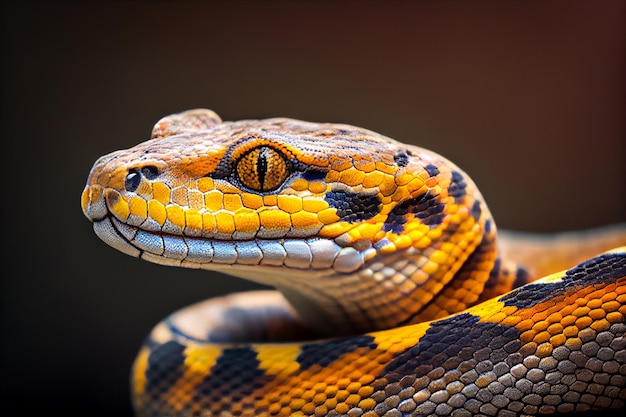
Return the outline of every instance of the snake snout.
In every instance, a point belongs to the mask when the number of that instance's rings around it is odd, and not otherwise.
[[[81,195],[81,205],[84,215],[92,222],[100,221],[107,216],[108,212],[104,196],[104,190],[102,186],[98,185],[87,185]]]
[[[107,205],[107,199],[111,200],[111,190],[107,193],[102,186],[95,184],[88,184],[81,194],[81,206],[84,214],[93,224],[94,231],[99,238],[109,245],[123,252],[132,256],[139,256],[140,251],[135,247],[124,237],[123,232],[129,229],[116,219],[112,218],[111,213]]]

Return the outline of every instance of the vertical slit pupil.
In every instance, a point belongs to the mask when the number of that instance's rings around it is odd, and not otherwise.
[[[267,149],[263,148],[261,151],[257,160],[256,168],[259,179],[259,183],[261,187],[261,190],[265,189],[265,178],[267,171],[268,164],[267,157]]]

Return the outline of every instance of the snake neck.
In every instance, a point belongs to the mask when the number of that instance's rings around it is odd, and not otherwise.
[[[473,242],[465,242],[467,250],[458,252],[457,258],[434,265],[438,243],[423,251],[412,248],[384,256],[380,256],[352,274],[312,274],[309,270],[306,275],[296,271],[272,271],[264,272],[260,269],[229,271],[233,275],[275,287],[295,309],[303,322],[321,337],[356,334],[387,329],[436,319],[468,308],[479,300],[486,286],[492,281],[501,282],[499,278],[510,271],[498,259],[495,230],[488,230],[482,235],[478,234]]]

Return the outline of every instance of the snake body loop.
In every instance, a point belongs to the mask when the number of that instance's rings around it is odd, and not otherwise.
[[[476,185],[458,166],[431,151],[398,142],[368,130],[347,125],[310,123],[286,118],[224,122],[210,110],[198,109],[162,118],[154,127],[151,139],[130,149],[114,152],[99,159],[92,169],[80,202],[99,238],[120,251],[158,264],[216,270],[272,286],[278,290],[235,294],[202,302],[174,313],[155,327],[137,356],[132,375],[134,405],[138,416],[325,416],[528,415],[623,407],[626,400],[626,247],[626,233],[623,225],[585,236],[569,234],[563,240],[584,242],[582,250],[530,238],[500,239],[492,217]],[[540,253],[524,257],[527,247],[544,248]]]

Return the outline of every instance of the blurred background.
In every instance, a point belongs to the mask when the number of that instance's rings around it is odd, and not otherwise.
[[[121,254],[99,240],[80,210],[79,197],[92,164],[99,156],[147,140],[153,123],[164,115],[196,107],[212,108],[225,120],[279,116],[355,124],[403,141],[430,148],[452,159],[472,176],[483,192],[500,228],[544,232],[600,226],[626,220],[625,2],[621,1],[443,1],[327,2],[217,1],[197,2],[3,2],[0,20],[2,64],[1,91],[3,255],[1,289],[1,404],[21,408],[20,416],[59,412],[66,416],[131,416],[128,385],[130,366],[143,338],[157,321],[176,309],[203,298],[253,286],[242,281],[200,271],[180,270],[150,264]]]

